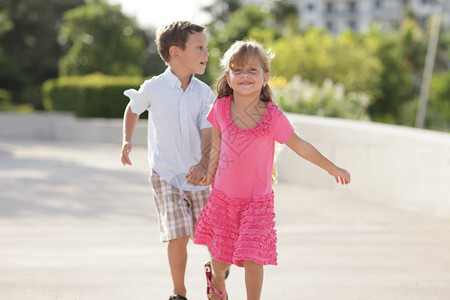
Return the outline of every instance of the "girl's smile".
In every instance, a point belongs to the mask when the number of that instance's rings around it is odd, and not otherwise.
[[[253,96],[258,94],[261,92],[261,88],[268,82],[269,72],[264,72],[257,57],[250,57],[247,61],[243,66],[237,66],[234,68],[226,75],[229,86],[233,89],[235,97],[244,96]]]

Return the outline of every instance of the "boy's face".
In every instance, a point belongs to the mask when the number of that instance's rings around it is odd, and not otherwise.
[[[187,40],[185,49],[183,50],[180,49],[180,61],[183,66],[189,73],[196,74],[204,74],[209,54],[207,50],[207,35],[203,32],[196,32],[191,34],[190,33],[188,40]]]

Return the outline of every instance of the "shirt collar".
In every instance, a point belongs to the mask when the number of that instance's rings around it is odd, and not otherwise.
[[[177,76],[171,71],[170,67],[167,67],[164,73],[164,77],[165,77],[169,85],[169,87],[173,88],[177,88],[181,89],[181,82]],[[191,90],[193,88],[194,82],[194,76],[193,74],[190,82],[186,90],[187,91]]]

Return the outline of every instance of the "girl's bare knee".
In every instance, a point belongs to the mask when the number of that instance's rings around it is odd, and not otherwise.
[[[244,260],[243,263],[244,268],[263,268],[263,265],[262,265],[250,260]]]
[[[215,260],[216,259],[212,259],[211,263],[212,265],[213,270],[217,271],[215,272],[225,273],[225,272],[231,265],[231,264]]]

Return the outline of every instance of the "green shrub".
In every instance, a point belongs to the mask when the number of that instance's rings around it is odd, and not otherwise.
[[[10,102],[11,98],[11,93],[9,91],[2,89],[0,89],[0,103],[3,102]]]
[[[307,80],[303,80],[298,76],[294,76],[292,80],[283,87],[279,88],[274,88],[274,93],[279,99],[280,107],[285,111],[290,112],[321,116],[343,118],[347,119],[368,120],[367,108],[370,102],[368,97],[365,93],[346,92],[342,84],[335,84],[330,79],[326,79],[321,86],[313,83]]]
[[[97,73],[84,76],[67,76],[49,80],[44,83],[42,91],[44,108],[48,111],[70,111],[75,112],[78,117],[120,118],[122,118],[124,110],[128,102],[128,98],[123,95],[124,90],[131,88],[139,88],[145,79],[138,76],[110,76]]]
[[[9,91],[2,89],[0,89],[0,111],[17,112],[30,112],[34,111],[34,108],[32,104],[22,104],[16,105],[18,104],[13,104],[11,99],[12,99],[11,93]]]

